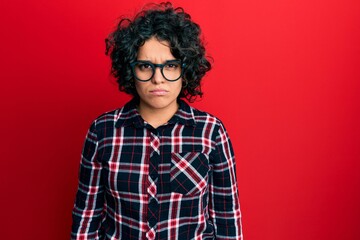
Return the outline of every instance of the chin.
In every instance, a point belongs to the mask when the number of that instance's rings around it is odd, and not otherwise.
[[[156,102],[152,102],[148,105],[150,105],[150,107],[157,109],[162,109],[170,106],[171,104],[171,102],[167,101],[154,101]]]
[[[155,109],[163,109],[169,107],[173,104],[177,102],[176,99],[171,100],[171,99],[156,98],[148,101],[145,101],[145,104],[149,107]]]

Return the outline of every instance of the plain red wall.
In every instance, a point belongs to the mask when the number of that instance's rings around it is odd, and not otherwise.
[[[287,0],[217,1],[178,1],[174,4],[183,6],[202,27],[209,53],[215,60],[212,70],[204,80],[205,98],[193,105],[216,115],[224,121],[233,143],[237,157],[237,170],[243,217],[244,239],[253,240],[323,240],[360,240],[360,112],[360,13],[360,2],[356,0],[313,0],[291,1]],[[6,0],[0,2],[1,42],[0,46],[1,112],[1,239],[69,239],[71,214],[77,183],[77,176],[81,150],[86,131],[93,119],[103,112],[122,106],[130,98],[119,92],[109,73],[109,60],[104,54],[104,39],[113,28],[119,15],[132,16],[147,1],[86,0],[72,1],[68,0],[58,1],[38,0],[34,1]]]

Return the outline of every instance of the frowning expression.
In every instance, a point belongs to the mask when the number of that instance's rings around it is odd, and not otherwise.
[[[150,81],[143,81],[135,80],[135,86],[140,99],[140,107],[150,109],[160,109],[172,111],[177,108],[177,99],[181,91],[182,85],[182,81],[181,77],[175,81],[168,81],[165,77],[170,75],[166,75],[167,72],[171,74],[171,71],[176,71],[175,67],[179,67],[178,65],[174,65],[171,63],[176,63],[176,59],[172,54],[169,47],[169,43],[166,41],[161,41],[154,37],[152,37],[146,41],[138,50],[137,61],[145,64],[139,66],[145,74],[150,66],[145,63],[148,62],[155,65],[151,67],[157,66],[153,75],[150,74]],[[163,64],[166,66],[159,66]],[[163,72],[160,71],[162,67]]]

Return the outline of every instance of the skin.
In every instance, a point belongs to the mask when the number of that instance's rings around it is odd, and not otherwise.
[[[178,81],[172,82],[167,81],[162,75],[159,68],[156,68],[153,78],[147,82],[142,82],[135,80],[135,87],[140,99],[138,110],[143,119],[155,128],[168,122],[178,109],[177,99],[182,89],[182,81],[181,77]],[[175,60],[175,59],[170,50],[168,41],[159,41],[157,38],[153,37],[149,39],[139,48],[137,60],[144,60],[149,61],[155,64],[162,64],[170,60]]]

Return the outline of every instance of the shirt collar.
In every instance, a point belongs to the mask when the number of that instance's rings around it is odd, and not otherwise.
[[[121,108],[116,118],[115,127],[119,128],[120,127],[125,127],[133,125],[137,128],[141,128],[145,126],[145,122],[140,115],[137,109],[138,99],[134,98],[125,104],[123,108]],[[194,109],[188,105],[185,101],[179,99],[178,101],[179,107],[178,111],[174,115],[168,122],[168,124],[174,124],[179,123],[188,126],[195,126],[196,123],[194,115]]]

